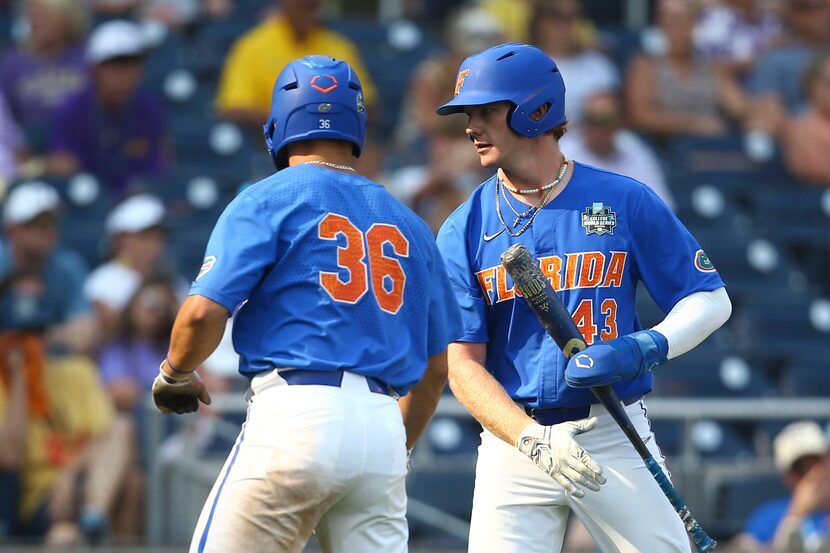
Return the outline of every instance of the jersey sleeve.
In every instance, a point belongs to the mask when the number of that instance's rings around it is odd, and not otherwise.
[[[272,225],[273,214],[269,214],[259,201],[243,193],[232,201],[217,221],[207,245],[203,265],[190,290],[190,295],[202,295],[224,306],[230,313],[239,304],[247,299],[253,289],[260,281],[268,268],[276,262],[277,251],[276,240],[277,231]]]
[[[723,281],[696,240],[669,208],[651,189],[641,185],[638,199],[634,200],[631,219],[627,225],[632,236],[632,251],[634,255],[634,265],[638,275],[657,304],[666,314],[681,299],[692,293],[700,291],[710,291],[724,286]]]
[[[489,337],[486,322],[486,301],[480,288],[475,280],[475,276],[469,261],[469,255],[466,245],[466,235],[451,216],[444,224],[437,235],[437,245],[445,263],[451,287],[460,309],[463,333],[457,341],[468,342],[489,342]]]
[[[458,303],[446,272],[446,268],[440,253],[433,242],[432,248],[433,252],[432,274],[430,280],[430,301],[428,318],[429,322],[427,352],[429,356],[435,355],[445,350],[448,344],[461,338],[463,334],[461,316]]]

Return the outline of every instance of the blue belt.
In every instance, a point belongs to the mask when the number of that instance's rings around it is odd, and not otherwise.
[[[525,413],[541,425],[546,426],[588,418],[590,414],[591,405],[586,406],[540,409],[524,406]],[[640,400],[643,396],[635,396],[635,397],[623,399],[624,405],[628,406]]]
[[[344,371],[340,370],[330,371],[318,371],[303,369],[292,369],[279,372],[279,376],[285,380],[289,385],[319,385],[340,387],[342,382]],[[391,386],[374,377],[361,375],[366,379],[369,391],[386,395],[397,398],[397,394]]]

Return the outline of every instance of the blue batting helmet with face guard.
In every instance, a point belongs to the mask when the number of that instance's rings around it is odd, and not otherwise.
[[[564,109],[565,85],[557,66],[553,59],[536,47],[520,43],[507,43],[492,47],[465,59],[459,68],[453,98],[436,110],[440,116],[463,112],[465,107],[483,105],[501,101],[509,101],[515,106],[508,116],[508,126],[520,135],[534,137],[551,130],[566,121]],[[537,122],[530,115],[544,105],[548,105],[548,110]]]
[[[264,126],[265,141],[269,152],[278,170],[288,166],[286,146],[290,143],[304,140],[321,139],[345,140],[352,143],[355,157],[359,157],[364,144],[367,122],[367,116],[361,84],[357,75],[347,62],[326,56],[315,55],[305,57],[289,63],[278,76],[273,90],[271,111],[267,122]]]

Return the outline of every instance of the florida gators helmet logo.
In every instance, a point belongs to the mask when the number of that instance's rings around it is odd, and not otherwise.
[[[464,69],[458,73],[457,79],[454,91],[454,96],[459,94],[466,78],[469,75],[470,71],[469,69]]]

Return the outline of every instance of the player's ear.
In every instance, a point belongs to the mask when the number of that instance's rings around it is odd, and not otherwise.
[[[538,108],[530,115],[530,119],[536,122],[540,121],[545,115],[548,111],[550,107],[550,103],[545,103]]]

